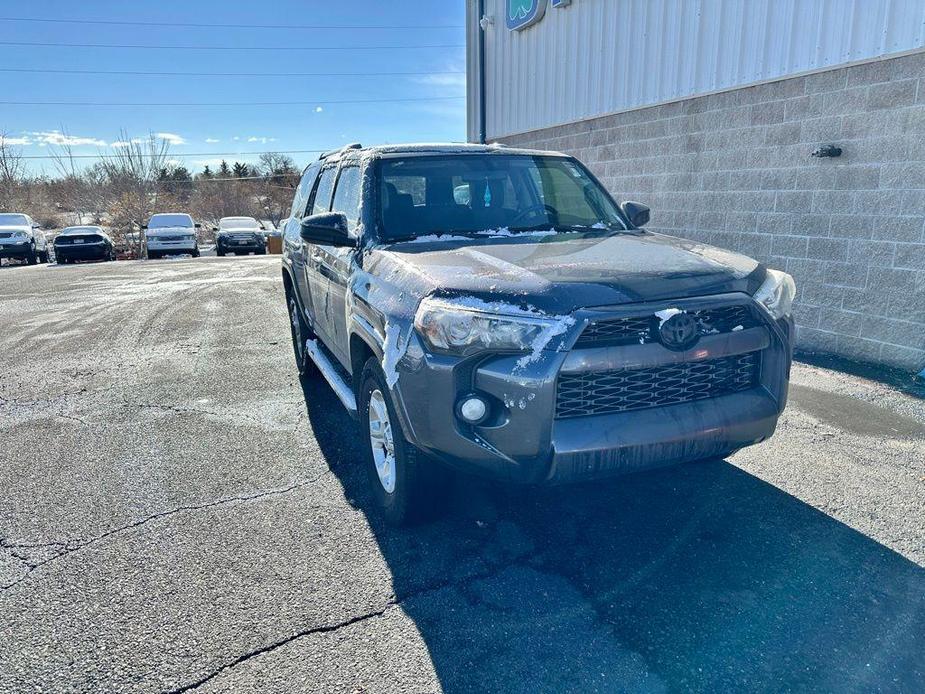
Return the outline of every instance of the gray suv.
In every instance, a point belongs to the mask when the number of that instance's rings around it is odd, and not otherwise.
[[[324,155],[304,171],[285,230],[282,272],[298,369],[305,378],[320,373],[361,426],[373,492],[388,521],[406,522],[434,508],[450,467],[523,483],[550,484],[595,478],[728,454],[769,438],[786,403],[794,327],[790,311],[796,288],[790,276],[736,253],[644,230],[649,208],[631,201],[618,205],[582,163],[563,154],[474,145],[353,146]]]

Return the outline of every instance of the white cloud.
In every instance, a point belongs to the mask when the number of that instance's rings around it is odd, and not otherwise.
[[[101,139],[93,137],[79,136],[70,135],[57,130],[50,131],[38,131],[30,133],[34,138],[34,141],[40,145],[73,146],[106,146],[107,142]]]
[[[32,144],[32,140],[27,136],[17,137],[11,137],[0,135],[0,145],[13,146],[26,146]]]
[[[159,132],[155,133],[155,137],[162,140],[166,141],[168,144],[176,146],[187,144],[184,138],[176,134],[168,132]]]
[[[205,139],[205,142],[211,144],[218,143],[221,141],[218,139],[210,137],[209,137]]]
[[[232,139],[235,141],[239,141],[241,138],[238,136],[234,136]]]
[[[206,167],[204,166],[209,166],[213,171],[219,167],[223,159],[221,158],[212,158],[210,159],[204,159],[196,160],[192,162],[194,166],[200,169]],[[233,165],[226,160],[226,164],[227,162],[229,166]]]
[[[317,106],[314,111],[316,112],[314,113],[322,113],[324,109],[320,106]]]
[[[252,143],[258,143],[265,144],[276,141],[276,137],[258,136],[251,136],[247,138],[247,142]]]

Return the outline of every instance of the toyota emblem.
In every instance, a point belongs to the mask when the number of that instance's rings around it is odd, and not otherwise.
[[[690,348],[699,340],[699,327],[696,321],[689,313],[677,313],[662,323],[659,329],[660,342],[669,350],[682,351]]]

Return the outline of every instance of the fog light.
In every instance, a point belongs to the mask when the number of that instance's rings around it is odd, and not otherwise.
[[[457,406],[457,413],[460,418],[470,424],[477,424],[484,421],[488,413],[488,405],[484,400],[477,396],[467,396],[460,401]]]

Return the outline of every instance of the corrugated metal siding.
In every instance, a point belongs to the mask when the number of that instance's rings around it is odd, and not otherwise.
[[[508,30],[504,24],[506,0],[485,0],[486,14],[495,20],[486,33],[486,85],[489,137],[499,137],[637,107],[925,47],[925,2],[921,0],[575,0],[566,9],[549,8],[543,21],[520,32]],[[470,138],[477,136],[477,107],[475,47],[478,21],[475,0],[469,0],[470,74]]]

